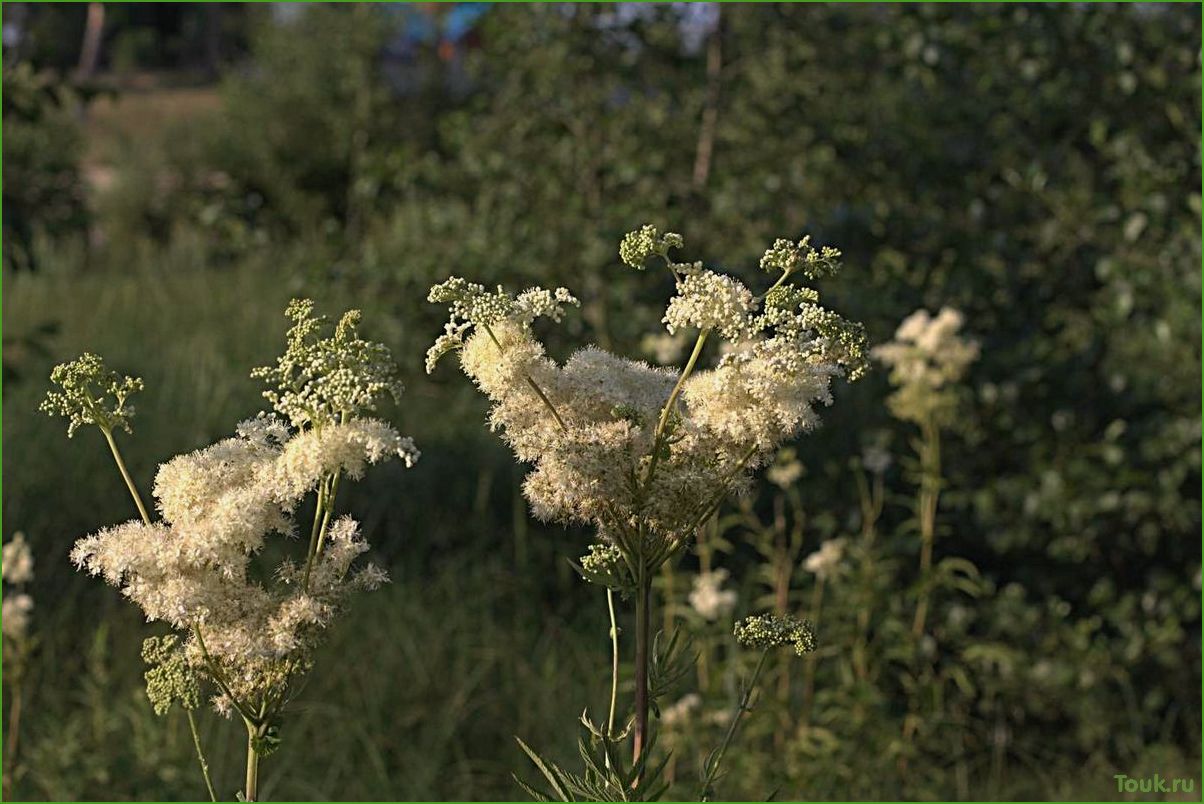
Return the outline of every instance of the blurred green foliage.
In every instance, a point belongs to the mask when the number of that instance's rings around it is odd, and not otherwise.
[[[752,744],[720,785],[724,796],[843,797],[1115,796],[1112,772],[1200,772],[1200,9],[1167,5],[725,5],[716,18],[670,6],[509,5],[492,8],[451,60],[424,43],[408,65],[422,80],[398,84],[386,53],[407,24],[380,6],[318,6],[285,23],[250,14],[249,55],[226,70],[218,110],[156,129],[122,151],[113,184],[81,205],[78,133],[69,125],[35,128],[10,101],[9,81],[35,73],[5,69],[5,265],[39,263],[38,275],[5,273],[5,360],[29,379],[87,348],[147,380],[139,430],[126,456],[145,485],[157,461],[220,436],[259,405],[245,369],[271,358],[284,299],[304,290],[330,306],[364,306],[408,372],[410,391],[395,416],[425,452],[412,477],[385,473],[354,493],[383,558],[401,569],[390,600],[369,603],[327,662],[360,647],[380,658],[327,677],[348,711],[313,714],[315,735],[337,728],[347,741],[295,741],[265,782],[269,796],[353,798],[514,796],[507,773],[522,763],[512,733],[572,752],[571,720],[606,682],[604,612],[562,559],[579,555],[585,538],[528,524],[515,490],[520,477],[482,425],[482,403],[446,372],[422,376],[421,353],[440,326],[425,289],[453,272],[484,282],[566,284],[584,300],[560,346],[592,340],[633,353],[660,319],[661,280],[618,269],[620,235],[645,220],[682,232],[692,247],[751,279],[759,253],[777,237],[812,236],[844,250],[847,271],[821,291],[881,343],[912,309],[957,306],[982,348],[955,431],[947,435],[936,560],[951,569],[932,615],[939,651],[918,669],[906,655],[915,552],[909,427],[889,420],[884,372],[839,391],[823,427],[797,445],[807,472],[797,489],[808,554],[822,537],[850,536],[851,579],[826,590],[811,710],[785,737],[764,706],[749,721]],[[115,667],[99,700],[123,700],[151,738],[158,733],[141,694],[136,646],[144,633],[121,600],[74,577],[61,557],[74,537],[130,514],[101,449],[68,443],[33,411],[43,389],[27,379],[6,393],[4,533],[25,529],[39,554],[36,620],[44,663],[17,793],[31,797],[181,797],[193,772],[182,725],[162,761],[112,739],[109,709],[82,700],[98,675],[79,650],[106,621]],[[745,501],[725,522],[725,558],[748,609],[766,590],[759,575],[780,492]],[[425,687],[466,707],[439,738],[399,735],[398,724],[445,709],[399,692],[352,714],[375,665],[406,688],[417,660],[443,680]],[[858,545],[863,509],[849,461],[882,432],[896,455],[873,548]],[[731,696],[739,670],[714,632],[721,670],[699,685],[711,702]],[[876,676],[852,667],[863,611],[869,611]],[[922,690],[925,719],[912,740],[899,742],[913,690]],[[52,224],[92,212],[90,246]],[[15,227],[44,232],[10,262],[10,208]],[[48,351],[9,349],[58,318]],[[512,584],[487,603],[455,590],[487,587],[502,577]],[[807,615],[814,587],[798,580],[790,604]],[[673,616],[685,619],[688,564],[679,574]],[[464,662],[486,652],[487,682]],[[500,632],[474,621],[513,616]]]
[[[36,267],[37,239],[78,238],[86,231],[87,217],[80,166],[82,143],[78,125],[73,116],[78,99],[71,88],[50,71],[37,71],[27,61],[3,67],[3,264],[5,269],[21,270]]]

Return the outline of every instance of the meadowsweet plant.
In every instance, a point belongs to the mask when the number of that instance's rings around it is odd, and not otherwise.
[[[964,316],[956,310],[945,306],[934,318],[925,309],[917,310],[901,322],[892,341],[874,348],[872,355],[890,368],[890,380],[895,389],[887,400],[888,407],[897,418],[919,425],[922,437],[915,444],[920,469],[917,514],[921,539],[920,571],[922,590],[913,621],[913,633],[918,639],[923,633],[927,616],[933,547],[936,531],[936,516],[941,484],[941,430],[953,422],[963,389],[960,383],[970,365],[979,355],[979,343],[960,334]]]
[[[902,728],[903,742],[911,742],[922,720],[921,707],[916,691],[929,685],[936,674],[931,662],[921,662],[921,653],[935,653],[935,639],[926,633],[929,609],[937,579],[933,564],[939,500],[943,481],[941,462],[941,431],[953,424],[964,390],[960,383],[969,367],[979,356],[979,344],[959,332],[965,320],[959,311],[945,306],[935,317],[921,308],[900,322],[893,341],[875,347],[872,355],[890,368],[890,380],[894,390],[887,400],[888,407],[898,419],[919,425],[920,437],[912,443],[917,457],[915,513],[921,541],[918,574],[918,590],[911,630],[914,646],[926,646],[926,651],[913,650],[910,670],[918,678],[925,678],[925,684],[913,684],[909,693],[909,715]],[[947,558],[944,567],[956,567],[965,562],[955,558]],[[906,776],[907,764],[904,757],[900,762],[900,772]],[[973,575],[978,572],[970,565]]]
[[[647,225],[625,236],[618,251],[624,264],[639,271],[660,263],[672,274],[676,288],[662,318],[669,335],[688,333],[694,344],[681,370],[653,367],[589,345],[560,365],[548,358],[531,325],[540,317],[557,322],[579,301],[566,289],[532,288],[514,296],[454,277],[432,288],[428,300],[450,307],[450,320],[426,357],[429,372],[446,353],[457,352],[462,369],[491,401],[490,423],[509,443],[518,459],[533,466],[523,487],[534,514],[544,520],[593,526],[598,540],[582,563],[583,576],[607,587],[613,653],[611,699],[605,726],[586,725],[603,750],[600,776],[589,771],[578,785],[564,783],[564,773],[537,759],[552,787],[550,795],[647,797],[658,793],[648,758],[652,737],[648,713],[655,711],[669,657],[658,654],[651,629],[652,579],[659,569],[678,555],[730,494],[747,488],[756,469],[771,460],[779,446],[818,423],[817,407],[831,403],[831,382],[840,376],[855,380],[867,369],[863,328],[820,305],[818,291],[797,282],[818,279],[838,270],[839,251],[780,239],[765,254],[759,266],[775,278],[766,291],[758,295],[736,278],[671,256],[684,245],[680,236]],[[615,594],[631,599],[634,608],[633,695],[629,728],[617,726],[618,630],[614,620]],[[613,748],[630,731],[632,763],[621,765]],[[704,368],[707,344],[718,344],[719,358]]]
[[[0,622],[3,638],[3,670],[11,697],[7,712],[6,741],[3,747],[3,784],[4,797],[7,801],[17,767],[18,750],[23,706],[24,686],[29,656],[33,646],[31,623],[34,601],[25,589],[34,577],[34,556],[24,533],[17,531],[2,547],[2,569],[3,593]]]
[[[388,578],[375,564],[352,565],[369,547],[354,519],[335,515],[340,480],[360,478],[368,465],[395,458],[411,467],[419,455],[412,442],[370,414],[385,397],[398,398],[402,388],[387,347],[359,338],[359,312],[347,312],[328,335],[328,326],[309,300],[296,300],[286,310],[291,323],[286,350],[274,365],[253,370],[252,376],[268,383],[263,394],[273,409],[239,424],[233,437],[168,461],[158,469],[153,491],[160,520],[152,520],[122,460],[112,432],[119,427],[129,433],[132,410],[125,400],[142,382],[110,372],[99,358],[90,354],[55,369],[51,379],[60,387],[49,394],[42,408],[70,419],[69,435],[82,425],[97,425],[106,438],[142,516],[78,540],[71,554],[76,566],[114,586],[143,610],[148,620],[168,624],[172,632],[147,639],[143,647],[147,693],[156,712],[163,715],[177,704],[187,712],[209,796],[217,799],[192,714],[207,701],[219,715],[240,717],[247,730],[247,763],[243,800],[257,800],[259,760],[279,746],[283,713],[311,668],[315,649],[353,591],[375,589]],[[316,501],[305,547],[268,572],[255,561],[270,538],[298,535],[295,513],[309,497]]]

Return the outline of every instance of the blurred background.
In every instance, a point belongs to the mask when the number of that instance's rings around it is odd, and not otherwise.
[[[653,360],[668,281],[622,269],[616,251],[622,233],[649,222],[685,235],[685,254],[755,281],[758,256],[777,237],[811,236],[845,251],[845,272],[820,284],[827,302],[884,342],[912,310],[958,307],[983,353],[968,375],[956,427],[945,433],[936,555],[962,567],[933,597],[929,638],[907,638],[917,573],[915,427],[889,417],[885,369],[838,389],[821,429],[799,440],[786,480],[733,505],[700,553],[664,579],[665,624],[690,628],[705,651],[696,724],[661,745],[675,748],[672,797],[691,797],[694,763],[723,732],[706,708],[731,706],[743,666],[725,648],[731,622],[700,617],[686,594],[701,563],[729,570],[735,617],[760,608],[775,589],[763,570],[785,520],[799,560],[836,537],[857,545],[842,581],[789,571],[784,607],[818,620],[822,650],[811,664],[774,667],[772,687],[784,705],[757,707],[721,792],[726,798],[1119,798],[1113,774],[1200,777],[1201,341],[1200,7],[1194,5],[647,5],[8,3],[3,4],[3,533],[25,532],[36,560],[30,628],[19,652],[5,642],[5,799],[194,799],[203,794],[183,716],[154,717],[141,682],[140,640],[160,631],[110,588],[75,573],[65,557],[74,539],[135,513],[100,437],[36,413],[51,367],[88,349],[147,382],[125,458],[145,491],[159,462],[222,437],[263,405],[248,371],[282,350],[287,298],[308,293],[327,314],[363,307],[365,334],[392,347],[409,380],[403,404],[384,413],[425,452],[415,470],[375,470],[346,496],[395,582],[354,602],[284,726],[282,750],[263,761],[260,791],[275,800],[506,799],[522,794],[509,773],[528,770],[512,736],[568,761],[581,708],[602,709],[609,680],[605,600],[571,570],[590,534],[530,522],[518,489],[523,473],[484,425],[485,403],[449,363],[427,378],[422,355],[443,324],[425,291],[452,272],[485,283],[568,285],[585,303],[551,339],[560,356],[589,341]],[[241,772],[241,726],[205,712],[200,721],[219,788],[235,789]],[[864,540],[866,478],[883,490],[872,544]]]

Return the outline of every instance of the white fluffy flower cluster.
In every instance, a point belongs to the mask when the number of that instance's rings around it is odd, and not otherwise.
[[[756,305],[752,292],[741,282],[732,277],[707,270],[687,272],[678,282],[677,293],[670,301],[663,320],[669,333],[674,334],[680,330],[692,328],[715,330],[730,342],[752,336],[753,312]]]
[[[34,560],[32,551],[23,532],[17,531],[13,536],[2,548],[2,577],[4,582],[15,585],[21,585],[33,580]]]
[[[14,640],[22,640],[27,634],[34,603],[32,597],[19,588],[32,581],[34,564],[32,551],[23,533],[17,531],[10,540],[2,546],[2,573],[3,581],[6,586],[0,613],[0,624],[4,637]],[[17,587],[12,591],[7,587]]]
[[[230,690],[241,700],[260,700],[277,693],[293,674],[304,669],[318,632],[326,625],[348,591],[375,587],[385,580],[383,571],[371,566],[349,574],[351,562],[368,548],[353,520],[344,517],[332,524],[323,550],[316,556],[307,585],[301,583],[301,570],[288,561],[277,570],[275,584],[253,577],[250,564],[269,533],[291,533],[291,509],[333,471],[359,477],[367,464],[397,457],[410,464],[418,457],[410,441],[379,420],[359,419],[292,434],[280,421],[267,417],[240,424],[237,436],[171,460],[159,468],[154,491],[164,521],[150,524],[134,520],[78,540],[71,558],[80,567],[112,584],[141,607],[150,621],[162,620],[190,635],[186,645],[192,663],[201,666],[205,650],[223,671]],[[218,700],[219,711],[230,703]],[[204,647],[195,637],[199,628]]]
[[[737,593],[733,590],[723,588],[729,576],[728,570],[717,569],[707,572],[700,572],[693,580],[692,589],[688,596],[689,605],[705,620],[714,621],[727,616],[734,610],[737,600]]]
[[[917,310],[900,323],[893,341],[874,348],[872,355],[890,367],[890,379],[896,390],[888,400],[892,412],[901,419],[922,423],[931,420],[941,423],[948,421],[954,414],[957,402],[956,385],[964,376],[969,366],[980,354],[978,342],[959,334],[965,318],[959,311],[945,306],[935,318],[924,309]]]
[[[817,551],[809,555],[803,562],[804,569],[822,579],[831,578],[839,572],[844,555],[846,541],[842,538],[836,538],[825,541]]]
[[[752,469],[764,463],[783,442],[817,422],[816,405],[830,403],[830,381],[841,374],[854,378],[862,372],[864,337],[858,327],[819,307],[815,291],[778,292],[763,313],[751,292],[736,280],[692,265],[670,262],[663,252],[677,246],[647,227],[628,237],[626,261],[639,264],[651,254],[662,255],[678,280],[678,291],[665,312],[671,329],[690,327],[716,332],[730,341],[730,349],[714,368],[694,370],[674,397],[678,373],[587,346],[561,366],[550,360],[529,326],[537,314],[559,319],[563,303],[576,303],[566,291],[541,295],[542,307],[525,302],[531,292],[513,298],[455,278],[433,288],[429,300],[450,304],[451,319],[444,334],[428,353],[428,370],[448,349],[459,347],[461,368],[492,401],[491,425],[502,432],[520,460],[534,465],[524,490],[535,514],[543,519],[594,524],[608,537],[629,541],[635,533],[679,544],[710,514],[717,498],[745,487]]]

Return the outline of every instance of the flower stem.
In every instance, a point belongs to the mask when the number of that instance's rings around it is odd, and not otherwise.
[[[253,802],[258,800],[258,774],[259,756],[255,749],[256,727],[247,720],[246,725],[248,736],[247,743],[246,770],[244,796],[244,801]]]
[[[317,554],[319,535],[323,517],[326,507],[325,503],[328,479],[324,477],[319,484],[317,499],[315,505],[314,517],[311,529],[311,535],[307,551],[305,570],[304,569],[302,588],[307,590],[312,567]]]
[[[922,636],[925,628],[931,590],[931,572],[936,515],[938,506],[941,481],[940,430],[931,419],[924,424],[920,453],[922,475],[919,496],[919,521],[921,540],[921,549],[919,570],[921,590],[913,622],[912,633],[916,639]]]
[[[135,502],[141,516],[145,524],[150,525],[151,519],[123,459],[110,428],[100,427],[104,435],[123,478]]]
[[[693,371],[697,363],[709,334],[709,329],[702,329],[699,334],[691,354],[662,410],[654,435],[650,464],[644,480],[645,491],[649,490],[662,450],[662,441],[669,418],[675,406],[677,400],[684,388],[684,383]]]
[[[635,718],[633,752],[633,762],[638,761],[648,741],[649,683],[650,611],[651,584],[647,568],[641,557],[636,592],[635,694],[634,699]]]
[[[695,520],[690,530],[694,530],[704,525],[707,521],[719,508],[730,491],[729,484],[744,467],[755,452],[757,448],[754,443],[728,473],[720,485],[719,489],[702,510],[702,514]]]
[[[325,499],[325,510],[319,531],[314,556],[315,561],[322,550],[326,536],[329,531],[329,526],[333,513],[341,475],[341,469],[334,474]]]
[[[567,430],[567,426],[548,396],[532,377],[525,375],[525,379],[528,384],[536,393],[550,412],[562,431]],[[504,349],[491,328],[487,325],[482,325],[488,335],[498,349],[500,353],[504,355]]]
[[[607,739],[613,738],[615,723],[619,682],[620,658],[619,641],[613,590],[608,588],[606,592],[610,626],[610,635],[612,651],[612,675],[607,728]]]
[[[250,723],[252,719],[250,711],[236,697],[227,683],[219,665],[213,659],[208,651],[202,635],[199,623],[194,623],[193,632],[211,677],[221,692],[229,698],[232,706],[243,717],[244,721]]]
[[[720,745],[707,761],[706,766],[706,773],[699,796],[699,801],[710,801],[711,786],[718,775],[724,757],[734,736],[741,719],[746,712],[751,711],[751,699],[764,668],[769,651],[765,649],[762,653],[755,670],[749,682],[744,689],[725,735]]]
[[[24,667],[23,650],[10,648],[17,656],[10,671],[10,693],[9,720],[7,726],[7,740],[4,753],[2,792],[5,801],[11,800],[13,783],[15,779],[16,762],[22,712]]]
[[[204,755],[194,716],[192,711],[185,709],[186,714],[198,759],[207,789],[209,795],[212,802],[217,802],[217,797],[210,776],[208,764]]]

